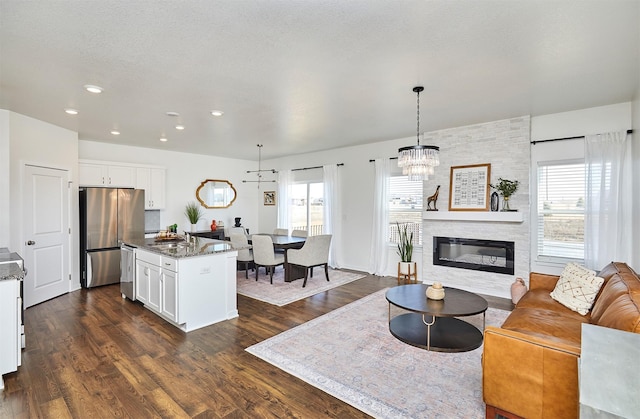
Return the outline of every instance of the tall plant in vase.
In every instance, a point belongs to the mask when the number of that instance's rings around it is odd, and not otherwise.
[[[399,268],[400,273],[405,274],[410,274],[410,267],[412,264],[412,257],[414,245],[413,244],[413,232],[409,232],[408,228],[408,224],[405,224],[401,227],[397,221],[396,223],[399,234],[399,241],[397,245],[397,253],[400,257]]]
[[[200,206],[196,202],[191,202],[186,205],[184,213],[191,225],[191,231],[195,233],[197,223],[203,216]]]

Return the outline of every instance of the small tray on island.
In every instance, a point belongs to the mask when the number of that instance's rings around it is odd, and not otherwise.
[[[155,240],[158,241],[167,241],[184,240],[184,237],[172,232],[161,231],[156,235]]]

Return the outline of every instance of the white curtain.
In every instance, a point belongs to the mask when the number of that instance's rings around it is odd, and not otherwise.
[[[338,166],[335,164],[323,166],[323,181],[324,191],[323,214],[323,234],[332,234],[332,239],[328,263],[330,267],[337,268],[341,267],[338,261],[339,249],[341,241],[341,208],[342,204],[341,199],[341,192]]]
[[[282,170],[278,172],[278,186],[277,209],[277,228],[285,228],[289,230],[290,223],[289,208],[289,198],[292,180],[292,174],[291,170]]]
[[[373,211],[373,219],[370,264],[369,273],[382,276],[386,274],[388,250],[388,227],[389,223],[388,202],[388,187],[390,175],[390,165],[388,157],[383,159],[375,159],[374,163],[375,171],[374,190]]]
[[[611,261],[619,261],[631,263],[633,254],[632,219],[632,138],[625,131],[585,136],[586,201],[585,205],[585,266],[591,269],[599,270]]]

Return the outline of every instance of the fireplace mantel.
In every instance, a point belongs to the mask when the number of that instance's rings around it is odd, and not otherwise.
[[[483,211],[423,211],[423,220],[446,221],[473,221],[490,222],[513,223],[522,223],[524,219],[522,212],[503,212],[499,211],[495,212]]]

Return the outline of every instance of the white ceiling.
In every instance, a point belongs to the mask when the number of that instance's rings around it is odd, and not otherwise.
[[[640,1],[490,1],[306,0],[98,1],[0,0],[0,107],[79,132],[80,139],[257,160],[257,143],[263,144],[263,158],[267,158],[406,137],[415,135],[416,109],[415,85],[425,85],[421,100],[421,132],[530,114],[534,116],[629,101],[637,90],[640,67]],[[84,84],[96,84],[106,89],[98,96],[83,91]],[[225,116],[215,119],[208,112],[213,109],[224,110]],[[78,108],[78,116],[65,115],[63,108]],[[165,116],[168,111],[180,112],[180,118]],[[178,122],[186,126],[183,132],[173,128]],[[109,133],[114,128],[123,133],[116,137]],[[168,143],[159,142],[160,135],[167,135]]]

